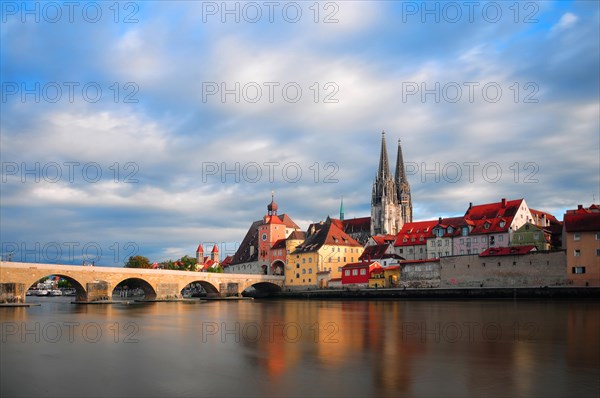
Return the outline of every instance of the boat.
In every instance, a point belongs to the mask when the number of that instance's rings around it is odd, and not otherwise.
[[[48,294],[48,290],[43,289],[36,291],[36,296],[47,296]]]
[[[28,291],[27,289],[26,296],[30,296],[36,293],[36,291],[31,289],[29,289]]]
[[[63,291],[63,295],[66,296],[75,296],[76,294],[76,293],[75,289],[67,289]]]
[[[48,292],[49,297],[50,296],[62,296],[63,294],[61,290],[57,289],[53,289]]]

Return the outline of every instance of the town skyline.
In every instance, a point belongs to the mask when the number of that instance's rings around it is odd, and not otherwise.
[[[175,7],[167,2],[147,2],[117,15],[103,3],[102,19],[90,24],[78,11],[72,24],[65,9],[60,21],[47,21],[52,15],[21,14],[20,3],[14,3],[15,9],[4,9],[1,50],[3,85],[1,132],[2,183],[0,212],[2,241],[34,248],[56,243],[64,250],[60,262],[81,264],[81,247],[96,241],[104,253],[98,264],[122,265],[133,241],[138,253],[159,261],[191,254],[200,241],[238,243],[251,221],[261,217],[273,189],[280,205],[302,227],[337,214],[342,195],[347,218],[369,216],[372,181],[377,171],[381,130],[386,131],[390,148],[401,138],[413,202],[414,221],[461,215],[469,202],[484,203],[506,198],[525,198],[530,205],[561,218],[565,210],[600,201],[600,143],[598,115],[598,11],[594,2],[527,2],[517,11],[502,2],[500,18],[492,20],[478,8],[472,19],[466,7],[457,21],[442,12],[438,18],[408,8],[413,2],[340,2],[335,9],[321,7],[315,23],[315,9],[302,2],[302,20],[292,23],[277,12],[274,20],[249,21],[202,8],[212,2],[186,2]],[[78,261],[67,259],[67,242],[78,242]],[[61,54],[43,43],[49,37],[65,49]],[[390,162],[395,163],[395,150],[390,150]],[[329,14],[337,22],[323,23]],[[73,55],[67,64],[64,54]]]

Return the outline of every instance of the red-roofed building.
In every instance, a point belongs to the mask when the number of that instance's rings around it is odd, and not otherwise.
[[[352,238],[337,226],[337,222],[328,217],[325,222],[314,223],[309,226],[305,236],[305,240],[294,249],[288,256],[288,262],[289,272],[286,272],[286,286],[292,288],[327,287],[330,279],[341,277],[342,268],[345,264],[357,262],[363,251],[362,245]]]
[[[433,236],[427,240],[427,258],[438,258],[452,256],[458,254],[458,250],[455,250],[456,243],[455,239],[460,236],[463,230],[468,231],[468,223],[464,217],[441,218],[440,216],[437,224],[433,229]]]
[[[385,243],[374,245],[367,245],[364,250],[362,254],[359,258],[360,261],[366,262],[377,261],[384,267],[395,265],[399,264],[399,261],[404,259],[402,257],[396,254],[393,244],[393,241],[388,241]]]
[[[510,246],[513,232],[526,223],[533,221],[533,217],[524,199],[510,200],[503,199],[499,202],[491,203],[474,206],[471,204],[464,217],[466,225],[461,227],[460,234],[454,238],[454,255],[478,254],[491,247],[503,247]]]
[[[595,204],[586,209],[580,204],[576,210],[568,210],[565,214],[563,220],[563,245],[566,249],[567,261],[567,273],[570,283],[579,286],[600,286],[600,207]]]
[[[396,254],[407,260],[422,260],[427,258],[427,239],[433,237],[433,228],[438,224],[438,220],[433,220],[429,221],[423,221],[406,223],[396,237],[394,244]]]
[[[253,222],[242,242],[225,270],[229,273],[268,274],[284,275],[287,255],[291,248],[286,247],[297,244],[297,233],[301,233],[300,229],[287,214],[278,215],[278,205],[274,201],[274,194],[272,200],[267,207],[267,214],[260,220]],[[288,242],[288,238],[292,238],[291,242]]]
[[[357,287],[367,287],[369,284],[369,279],[371,276],[371,274],[375,269],[382,268],[378,262],[374,261],[372,262],[365,262],[351,263],[347,264],[342,267],[342,285],[346,287],[348,286]]]

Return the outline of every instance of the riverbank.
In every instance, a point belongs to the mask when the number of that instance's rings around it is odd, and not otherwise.
[[[355,289],[351,290],[341,289],[333,289],[298,291],[285,291],[277,293],[274,297],[283,298],[326,299],[456,299],[460,300],[469,299],[532,299],[541,298],[564,299],[581,299],[585,298],[600,299],[600,287],[530,287],[504,288],[438,288],[416,289]]]

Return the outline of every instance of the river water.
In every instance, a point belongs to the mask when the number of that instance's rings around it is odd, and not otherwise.
[[[281,397],[286,396],[376,397],[423,396],[475,396],[600,397],[600,307],[598,301],[547,301],[479,300],[475,301],[391,300],[350,301],[286,300],[214,301],[199,303],[145,303],[105,305],[73,305],[69,297],[27,297],[28,302],[39,302],[42,306],[26,308],[0,308],[1,323],[0,390],[2,397],[22,396],[35,397],[135,396],[146,397],[189,396]]]

